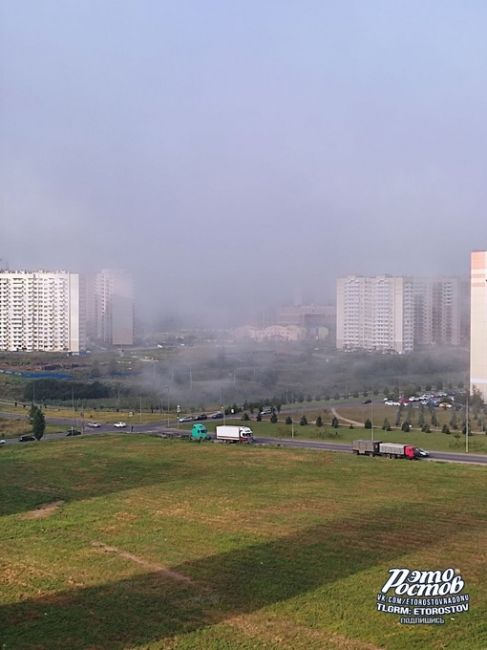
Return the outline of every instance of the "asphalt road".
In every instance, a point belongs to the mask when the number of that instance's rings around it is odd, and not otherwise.
[[[352,445],[338,443],[309,440],[296,440],[285,438],[260,437],[255,439],[256,445],[266,445],[309,449],[347,453],[352,453]],[[165,434],[180,435],[184,431],[174,428],[169,428],[158,425],[149,425],[135,425],[133,433],[128,429],[117,429],[110,425],[104,425],[97,429],[85,429],[84,436],[91,436],[111,434],[123,434],[134,435],[141,434],[161,436]],[[429,459],[422,460],[487,465],[487,455],[443,452],[431,450]],[[72,438],[67,437],[65,431],[57,433],[46,434],[41,442],[64,439],[68,441]],[[20,443],[18,438],[6,440],[6,446],[21,444],[35,444],[35,442],[25,443]],[[81,436],[73,436],[78,439]]]

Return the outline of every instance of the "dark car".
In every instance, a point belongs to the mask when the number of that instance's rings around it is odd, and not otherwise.
[[[74,436],[81,435],[81,431],[74,429],[69,429],[66,433],[65,435],[68,437],[69,436]]]
[[[224,417],[224,416],[223,412],[219,411],[218,411],[214,413],[213,413],[208,416],[211,419],[220,419]]]
[[[208,418],[207,414],[203,414],[205,413],[201,414],[200,414],[195,417],[194,416],[194,420],[198,421],[205,420]]]
[[[27,434],[25,435],[20,436],[19,441],[20,442],[35,441],[36,439],[34,435]]]
[[[367,399],[363,401],[362,404],[368,404],[372,403],[372,400],[371,399]]]

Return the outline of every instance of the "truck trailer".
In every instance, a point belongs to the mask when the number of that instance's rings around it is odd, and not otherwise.
[[[392,458],[400,458],[415,459],[426,455],[417,448],[411,445],[406,445],[402,443],[395,443],[367,440],[355,440],[352,445],[352,452],[357,455],[380,456]]]
[[[250,427],[230,425],[216,426],[216,441],[233,442],[250,443],[254,442],[253,433]]]

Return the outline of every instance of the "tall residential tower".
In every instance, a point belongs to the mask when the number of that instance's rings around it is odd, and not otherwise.
[[[411,278],[382,275],[373,277],[351,276],[337,279],[337,349],[361,349],[403,353],[412,351],[414,339],[414,308]]]
[[[96,275],[94,291],[94,308],[96,337],[105,343],[111,345],[134,345],[134,295],[133,280],[131,274],[123,270],[105,269]]]
[[[54,272],[0,271],[0,350],[11,351],[65,351],[77,353],[85,347],[84,297],[79,275],[62,271]]]

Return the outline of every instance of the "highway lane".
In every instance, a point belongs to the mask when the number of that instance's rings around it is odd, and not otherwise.
[[[352,453],[352,446],[348,444],[307,440],[297,440],[277,438],[256,438],[256,444],[266,444],[289,447],[313,449],[329,451],[335,451],[347,453]],[[487,465],[487,455],[434,451],[430,451],[430,458],[421,460],[435,461],[454,462]]]
[[[267,445],[291,448],[298,448],[346,453],[352,453],[352,447],[348,444],[311,440],[265,437],[259,437],[254,440],[256,445]],[[134,426],[134,431],[116,429],[112,426],[103,426],[98,429],[86,429],[83,436],[92,436],[112,434],[119,435],[143,435],[164,436],[164,434],[181,435],[184,430],[151,425],[144,425]],[[487,465],[487,455],[431,451],[429,459],[421,459],[430,462],[452,462],[470,464]],[[56,433],[46,434],[40,442],[46,442],[64,439],[68,441],[72,438],[78,438],[82,436],[67,437],[65,431]],[[35,444],[35,440],[29,443],[20,443],[18,438],[6,440],[6,446],[21,444]]]

